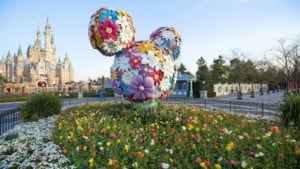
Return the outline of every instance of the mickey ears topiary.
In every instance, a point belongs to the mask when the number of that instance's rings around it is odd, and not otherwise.
[[[133,24],[132,17],[126,12],[122,10],[114,10],[105,8],[101,8],[93,14],[90,19],[89,28],[89,39],[91,44],[94,49],[96,49],[106,56],[112,56],[134,44],[135,38],[135,28]]]
[[[155,43],[159,46],[163,47],[169,51],[175,61],[180,55],[180,52],[182,41],[180,36],[176,30],[172,27],[161,27],[156,30],[150,35],[150,41],[154,42]]]

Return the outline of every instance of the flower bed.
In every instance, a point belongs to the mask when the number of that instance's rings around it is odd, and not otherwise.
[[[25,169],[36,168],[75,168],[65,156],[61,152],[60,147],[52,142],[51,130],[53,126],[53,123],[57,117],[53,116],[46,119],[39,120],[38,122],[30,122],[17,125],[14,129],[7,132],[0,137],[0,168],[4,169],[27,168]],[[15,135],[17,138],[8,139],[10,135]]]
[[[61,146],[61,150],[77,168],[83,168],[200,168],[291,168],[299,166],[300,150],[299,140],[300,134],[299,129],[291,129],[281,128],[276,122],[272,122],[256,119],[248,119],[244,116],[240,116],[223,113],[211,113],[193,106],[165,105],[160,105],[155,114],[149,114],[141,110],[133,110],[130,104],[122,103],[118,104],[108,103],[103,104],[91,104],[84,106],[72,108],[62,114],[55,123],[53,134],[54,142]]]

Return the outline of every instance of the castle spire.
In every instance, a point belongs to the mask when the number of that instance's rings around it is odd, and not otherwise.
[[[18,53],[17,56],[23,56],[22,52],[21,45],[19,45]]]
[[[13,57],[11,55],[10,49],[7,54],[7,58]]]
[[[44,33],[45,37],[45,47],[46,49],[50,49],[52,47],[51,43],[52,45],[52,38],[53,34],[50,23],[49,24],[49,19],[47,16],[47,19]]]

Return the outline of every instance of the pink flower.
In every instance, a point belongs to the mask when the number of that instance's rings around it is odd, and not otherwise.
[[[202,160],[198,157],[195,159],[195,163],[199,164],[199,162],[200,164]]]
[[[118,38],[118,32],[119,28],[118,24],[114,24],[110,19],[106,19],[103,23],[104,24],[101,24],[99,28],[100,30],[101,36],[102,34],[103,39],[110,39],[117,40]]]
[[[237,162],[236,161],[232,159],[231,161],[230,159],[230,164],[234,166],[235,166]]]
[[[129,62],[130,66],[134,69],[136,69],[140,67],[141,63],[141,57],[137,55],[133,55],[130,59]]]
[[[113,133],[110,133],[110,137],[111,139],[115,139],[116,137],[115,133],[111,132]]]

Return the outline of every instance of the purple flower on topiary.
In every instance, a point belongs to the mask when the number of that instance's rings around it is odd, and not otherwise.
[[[135,99],[143,100],[147,98],[152,98],[154,91],[154,83],[152,78],[150,77],[146,77],[144,78],[140,75],[135,75],[132,80],[128,87],[130,94],[133,94]]]
[[[122,94],[122,89],[120,87],[120,82],[118,81],[113,80],[111,83],[113,90],[118,94]]]

